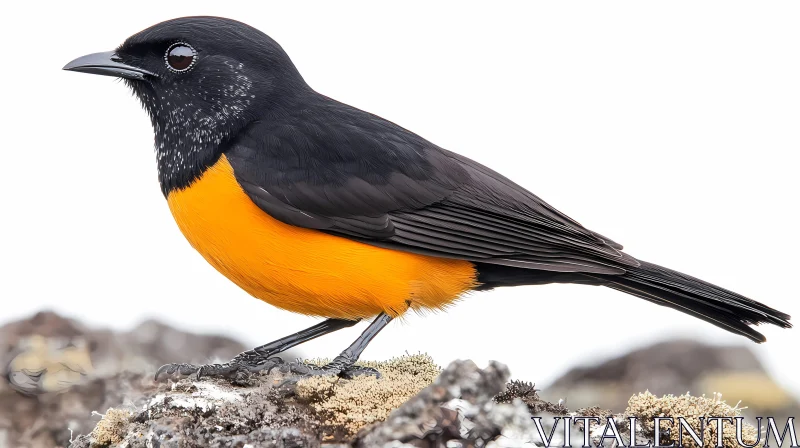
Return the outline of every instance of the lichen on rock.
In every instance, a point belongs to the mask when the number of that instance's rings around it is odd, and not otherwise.
[[[111,408],[103,416],[92,431],[91,436],[93,441],[92,446],[99,447],[109,446],[121,443],[126,435],[128,426],[132,415],[129,411]]]
[[[509,375],[508,367],[500,363],[492,362],[484,369],[480,369],[471,361],[453,361],[431,384],[391,413],[383,423],[373,425],[362,430],[352,442],[353,447],[368,447],[417,446],[484,446],[491,447],[520,446],[533,440],[535,428],[525,405],[518,399],[509,404],[496,403],[493,398],[505,388]]]
[[[737,406],[731,406],[721,399],[721,395],[716,394],[712,397],[700,396],[692,396],[687,393],[679,396],[669,395],[658,397],[649,392],[645,392],[631,396],[625,413],[625,417],[636,417],[641,424],[643,432],[651,438],[654,434],[654,417],[670,417],[675,419],[674,423],[667,421],[661,421],[662,445],[668,445],[673,442],[677,444],[681,429],[677,418],[682,417],[687,423],[691,425],[695,433],[700,436],[700,417],[707,419],[711,417],[741,417],[741,409]],[[723,446],[727,448],[737,448],[741,446],[736,439],[736,424],[722,423],[722,436]],[[718,421],[712,421],[704,425],[704,434],[703,439],[707,445],[716,445],[718,430]],[[755,444],[758,439],[758,429],[748,423],[743,423],[742,438],[744,443],[751,446]],[[688,448],[693,448],[698,446],[690,436],[683,429],[683,445]]]
[[[307,402],[319,415],[323,423],[323,429],[329,437],[349,437],[368,424],[385,420],[390,413],[431,383],[439,375],[441,368],[434,363],[431,357],[425,354],[403,356],[380,362],[359,362],[358,365],[377,369],[381,374],[381,379],[368,375],[359,376],[351,380],[343,380],[337,377],[327,376],[320,376],[303,379],[297,383],[295,392],[298,398]],[[325,365],[328,360],[317,360],[315,364]]]

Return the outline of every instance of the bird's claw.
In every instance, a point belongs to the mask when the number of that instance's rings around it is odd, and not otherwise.
[[[204,377],[230,377],[238,375],[243,370],[243,366],[232,362],[221,364],[210,364],[201,366],[197,372],[197,378],[198,380]]]
[[[192,364],[182,363],[171,363],[161,366],[156,372],[154,378],[156,382],[169,378],[182,378],[187,377],[197,372],[201,368]]]
[[[277,366],[281,373],[294,375],[284,382],[295,383],[301,379],[317,376],[336,376],[346,379],[351,379],[361,375],[370,375],[380,379],[381,375],[375,368],[354,365],[349,359],[338,357],[331,362],[323,366],[317,366],[298,361],[286,363],[279,357],[268,358],[255,356],[249,352],[245,352],[226,363],[197,366],[192,364],[179,363],[167,364],[159,368],[155,375],[155,381],[161,381],[168,378],[179,379],[196,374],[197,380],[206,377],[240,380],[255,372],[266,371],[269,375]]]
[[[337,376],[344,379],[351,379],[361,375],[370,375],[380,379],[381,376],[380,372],[373,368],[340,363],[335,361],[324,366],[319,366],[307,364],[299,361],[295,361],[281,366],[281,372],[290,373],[301,376],[298,379],[316,376]]]
[[[219,378],[223,378],[239,380],[250,374],[259,372],[265,370],[269,372],[276,366],[283,364],[283,359],[276,357],[263,359],[251,358],[244,359],[237,357],[229,362],[220,364],[212,364],[197,366],[190,364],[167,364],[159,368],[155,375],[155,381],[160,381],[169,378],[184,378],[196,373],[198,380],[204,377]]]
[[[342,378],[348,379],[352,379],[357,376],[366,375],[373,376],[377,379],[381,378],[380,372],[376,369],[370,367],[358,366],[353,365],[339,372],[338,376]]]

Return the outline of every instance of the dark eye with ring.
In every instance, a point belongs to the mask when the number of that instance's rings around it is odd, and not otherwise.
[[[196,51],[192,47],[185,43],[175,43],[168,48],[165,55],[165,60],[168,67],[175,72],[183,72],[187,71],[196,63],[197,55]]]

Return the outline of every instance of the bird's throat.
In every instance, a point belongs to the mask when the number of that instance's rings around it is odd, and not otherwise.
[[[162,192],[166,197],[171,191],[185,189],[202,176],[207,169],[218,161],[231,137],[247,125],[247,118],[242,114],[240,109],[218,111],[198,108],[193,100],[180,101],[159,95],[146,82],[126,81],[147,110],[155,135],[155,150],[157,159],[158,177]]]
[[[157,137],[156,142],[156,149],[158,173],[158,177],[162,192],[166,198],[172,191],[185,189],[201,177],[206,170],[218,161],[222,153],[221,146],[211,146],[199,148],[171,147],[159,142]]]

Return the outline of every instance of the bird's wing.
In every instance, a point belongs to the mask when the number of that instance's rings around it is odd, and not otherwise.
[[[398,126],[379,117],[331,101],[325,106],[291,116],[276,117],[253,124],[232,143],[226,154],[241,187],[262,210],[279,220],[292,225],[324,231],[377,246],[443,257],[549,271],[617,274],[625,272],[625,266],[638,266],[637,261],[619,250],[621,246],[583,227],[508,179],[476,162],[445,150]]]

